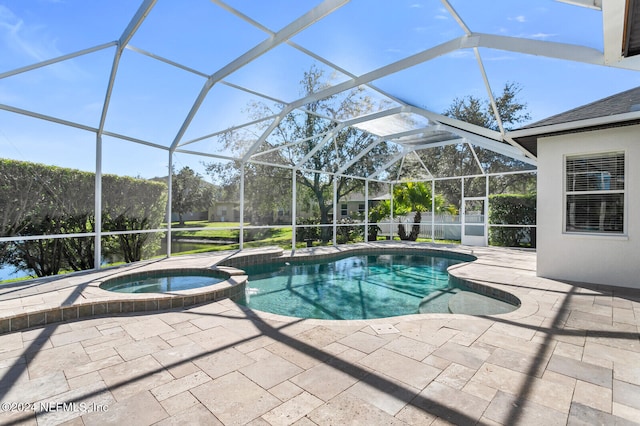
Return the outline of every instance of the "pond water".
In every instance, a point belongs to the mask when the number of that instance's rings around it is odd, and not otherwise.
[[[216,242],[206,243],[207,244],[187,241],[172,241],[172,253],[178,253],[201,249],[216,244]],[[16,271],[15,266],[0,264],[0,281],[32,276],[32,271]],[[113,257],[108,259],[104,258],[102,262],[103,265],[120,262],[123,260]],[[156,253],[160,256],[166,253],[166,244],[163,239],[160,249]],[[228,244],[228,242],[223,242],[224,244]]]
[[[0,281],[24,277],[30,276],[28,272],[22,271],[16,271],[14,267],[9,265],[0,265]]]

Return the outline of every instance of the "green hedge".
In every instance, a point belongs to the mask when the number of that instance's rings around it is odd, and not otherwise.
[[[340,244],[363,241],[364,239],[364,224],[349,218],[344,218],[336,222],[340,225],[350,225],[348,226],[338,226],[336,230],[336,242]],[[297,219],[296,236],[296,241],[303,242],[311,242],[320,240],[322,237],[322,229],[319,218],[301,218]],[[331,233],[333,228],[324,228],[329,229]],[[303,224],[307,226],[302,227]]]
[[[95,232],[95,173],[14,160],[0,159],[0,236],[29,236],[65,234],[79,234]],[[105,174],[102,178],[102,227],[104,231],[128,231],[158,228],[165,216],[167,197],[167,186],[163,183]],[[32,271],[38,276],[54,275],[63,270],[82,270],[94,268],[95,237],[77,237],[75,238],[46,239],[0,243],[0,263],[12,265],[18,269]],[[103,254],[129,262],[139,260],[155,251],[159,246],[159,236],[152,234],[120,235],[103,237]]]
[[[306,241],[315,241],[320,239],[321,235],[320,218],[298,218],[296,221],[298,225],[307,225],[304,227],[296,227],[296,240],[301,242]]]
[[[535,225],[536,221],[536,194],[497,194],[489,197],[489,224],[528,225]],[[513,247],[536,247],[536,227],[489,227],[489,245]]]

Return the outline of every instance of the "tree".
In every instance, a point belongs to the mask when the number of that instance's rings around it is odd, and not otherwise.
[[[461,98],[456,98],[451,105],[444,113],[445,115],[493,130],[500,131],[500,126],[489,101],[480,99],[472,96]],[[514,126],[530,119],[530,115],[527,111],[527,105],[516,98],[522,89],[517,83],[510,82],[505,84],[502,94],[494,97],[496,106],[504,130],[511,130]],[[487,172],[497,172],[511,170],[523,169],[527,166],[520,161],[480,147],[474,147],[475,151],[479,161]],[[522,182],[528,178],[521,175],[512,175],[501,180],[495,187],[491,188],[492,193],[502,192],[514,186],[527,186]],[[473,167],[477,167],[474,162],[470,162],[465,171]]]
[[[376,241],[380,229],[377,223],[381,220],[390,216],[391,209],[389,200],[383,200],[379,202],[369,210],[369,221],[370,223],[367,235],[368,235],[368,241]]]
[[[0,236],[14,237],[71,234],[90,234],[96,231],[95,200],[95,174],[72,169],[0,158]],[[115,235],[103,236],[104,254],[130,262],[153,253],[159,245],[160,233],[128,234],[129,231],[154,229],[159,227],[166,210],[166,184],[112,175],[103,175],[102,220],[102,229],[106,231],[126,231]],[[0,243],[0,264],[8,264],[39,276],[56,275],[62,270],[83,270],[94,268],[95,240],[93,236],[75,236],[77,237],[29,239]]]
[[[421,213],[432,209],[432,199],[431,188],[422,182],[408,182],[395,186],[393,195],[395,211],[401,214],[406,214],[414,211],[414,219],[411,231],[408,235],[403,224],[398,224],[398,234],[402,240],[416,241],[420,231]],[[440,196],[436,196],[435,201],[436,207],[436,211],[441,210],[444,205],[444,199]]]
[[[489,100],[483,100],[471,95],[461,98],[455,98],[453,102],[444,113],[444,115],[487,128],[498,131],[500,130],[499,124]],[[516,98],[522,89],[516,82],[506,82],[501,96],[494,96],[497,111],[503,126],[505,130],[510,130],[515,125],[530,120],[530,114],[526,111],[527,105]]]
[[[492,195],[489,201],[490,223],[507,223],[512,225],[522,223],[514,220],[521,208],[519,202],[525,199],[530,207],[533,198],[533,211],[529,208],[527,212],[533,212],[535,218],[535,196],[525,196],[521,197],[515,196],[502,197],[495,194],[501,194],[513,192],[524,194],[530,194],[536,190],[536,176],[531,174],[509,174],[500,176],[493,176],[489,181],[489,191]],[[445,111],[445,115],[498,131],[500,127],[489,102],[471,96],[463,98],[456,98],[450,107]],[[515,83],[506,83],[500,96],[495,97],[495,102],[504,130],[511,130],[514,126],[530,119],[526,104],[518,100],[518,96],[521,91],[520,86]],[[480,147],[474,147],[475,153],[484,170],[491,173],[515,170],[527,170],[530,166],[520,161]],[[505,245],[513,245],[526,237],[535,247],[535,228],[524,228],[508,228],[492,227],[490,231],[490,238],[491,244]],[[484,194],[486,184],[483,178],[468,178],[465,182],[465,193],[476,191],[479,194]],[[459,200],[461,195],[459,187],[449,182],[441,186],[453,198]]]
[[[402,176],[416,176],[425,175],[425,167],[429,174],[438,177],[452,177],[447,180],[437,180],[435,192],[443,194],[448,204],[452,205],[459,209],[462,195],[460,176],[480,175],[484,172],[495,173],[507,171],[532,169],[529,164],[475,145],[472,150],[467,143],[462,142],[457,144],[453,144],[416,151],[415,156],[421,161],[404,161],[402,165]],[[489,100],[469,95],[461,98],[455,98],[452,103],[442,114],[469,123],[497,131],[500,129],[491,104]],[[530,119],[526,104],[517,99],[522,89],[515,83],[506,83],[500,96],[493,96],[504,128],[508,130],[518,124]],[[490,179],[490,193],[499,193],[535,187],[535,181],[526,175],[506,175]],[[475,180],[470,178],[465,183],[465,194],[473,193],[485,194],[484,178]],[[481,171],[478,161],[483,166]]]
[[[94,186],[95,178],[92,173],[33,163],[0,158],[0,235],[5,236],[64,234],[79,234],[95,232],[94,207]],[[55,275],[62,269],[84,270],[94,267],[93,258],[94,239],[90,237],[75,237],[17,241],[9,243],[0,243],[0,263],[11,264],[18,269],[30,271],[38,276]]]
[[[291,171],[283,168],[266,166],[261,164],[246,163],[244,168],[245,180],[244,196],[245,200],[245,221],[249,220],[255,224],[272,224],[274,215],[279,209],[287,210],[291,203]],[[239,202],[239,196],[241,165],[240,160],[225,164],[213,163],[206,165],[208,174],[220,181],[220,189],[218,195],[218,201]],[[236,143],[242,144],[235,136]]]
[[[536,228],[528,225],[535,225],[536,221],[536,194],[495,194],[490,197],[491,207],[489,210],[489,223],[497,224],[524,225],[521,227],[490,227],[489,240],[491,245],[514,247],[523,246],[536,247]]]
[[[284,116],[257,152],[262,161],[297,168],[296,178],[299,192],[308,191],[318,207],[321,224],[328,224],[333,207],[333,194],[334,176],[338,200],[353,192],[361,191],[365,185],[363,180],[332,175],[354,159],[358,154],[372,142],[374,136],[351,127],[344,128],[338,127],[338,121],[372,112],[382,108],[386,104],[378,104],[368,96],[363,88],[355,88],[349,92],[313,101],[306,105],[303,111],[295,111]],[[244,164],[246,176],[250,175],[251,179],[245,178],[245,204],[249,194],[259,193],[258,201],[262,205],[253,207],[262,211],[277,199],[279,203],[290,203],[291,198],[290,187],[292,176],[290,170],[248,162]],[[365,176],[377,169],[388,156],[395,152],[395,148],[385,142],[375,145],[363,160],[355,162],[343,171],[343,175]],[[308,96],[329,86],[330,82],[323,70],[312,66],[303,76],[301,82],[301,96]],[[242,165],[238,162],[221,165],[209,165],[208,172],[224,179],[228,188],[237,188],[238,171]],[[255,139],[255,135],[245,135],[234,131],[225,141],[226,147],[239,154],[245,152],[248,142]],[[248,106],[252,118],[257,119],[279,113],[263,103],[255,103]],[[328,241],[331,237],[329,228],[322,227],[322,241]],[[377,191],[377,183],[370,183],[370,190]]]
[[[178,214],[180,226],[184,226],[184,221],[183,216],[187,213],[205,210],[211,206],[215,194],[213,185],[203,180],[201,176],[189,167],[185,166],[177,173],[172,173],[172,211]]]
[[[394,187],[393,196],[393,216],[401,216],[414,212],[414,222],[411,233],[407,234],[403,224],[398,224],[398,234],[402,240],[410,240],[415,241],[420,231],[421,213],[427,211],[431,211],[434,206],[434,213],[458,214],[455,206],[447,205],[444,198],[441,194],[436,194],[433,203],[430,185],[427,185],[423,182],[404,182]],[[369,222],[371,223],[368,231],[369,241],[376,241],[379,229],[377,223],[382,219],[391,217],[391,204],[390,200],[382,200],[369,210]]]
[[[466,144],[459,144],[430,149],[429,155],[420,157],[431,172],[437,176],[461,176],[479,174],[480,170],[472,152]],[[499,131],[500,128],[491,104],[488,100],[469,95],[461,98],[456,98],[443,114],[453,118],[490,129]],[[498,96],[494,96],[496,107],[503,127],[506,131],[530,119],[526,103],[520,101],[518,97],[522,89],[517,83],[507,82],[503,88],[502,93]],[[530,167],[525,163],[490,150],[475,146],[474,150],[478,160],[486,172],[498,172],[512,170],[525,170]],[[490,180],[490,193],[500,193],[515,190],[519,191],[523,188],[532,189],[531,178],[526,175],[506,175],[502,177]],[[438,192],[443,193],[448,202],[460,209],[461,191],[459,180],[438,181]],[[479,182],[470,180],[465,186],[466,192]],[[485,193],[483,188],[480,192]]]
[[[103,186],[103,209],[102,213],[103,231],[127,231],[123,233],[119,233],[108,238],[103,251],[105,256],[112,255],[122,256],[125,262],[132,262],[140,260],[155,253],[160,246],[160,233],[138,233],[134,232],[159,228],[166,213],[167,199],[167,188],[165,183],[123,176],[106,174],[102,176]]]

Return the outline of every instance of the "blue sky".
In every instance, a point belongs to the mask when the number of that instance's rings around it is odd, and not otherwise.
[[[439,0],[354,0],[293,38],[292,42],[321,56],[350,73],[360,75],[465,34]],[[315,6],[319,1],[283,0],[266,1],[230,0],[225,3],[263,26],[258,29],[209,0],[159,0],[131,41],[132,47],[153,53],[209,76],[270,36],[263,29],[277,31]],[[0,75],[15,69],[117,40],[139,6],[134,0],[13,0],[0,2]],[[170,146],[206,78],[160,62],[132,50],[126,50],[121,59],[106,120],[106,130],[166,146]],[[640,73],[486,49],[480,50],[492,90],[498,94],[506,82],[517,82],[522,88],[520,99],[525,102],[534,121],[639,85]],[[0,79],[0,103],[92,127],[98,126],[116,47],[109,47],[65,62]],[[277,47],[224,80],[230,85],[215,84],[182,140],[192,139],[249,121],[246,105],[262,98],[236,89],[233,84],[287,103],[301,97],[297,83],[312,64],[335,76],[334,83],[350,78],[285,43]],[[471,31],[583,45],[602,50],[601,12],[553,1],[495,0],[489,2],[450,0]],[[471,49],[449,54],[373,82],[376,87],[414,105],[442,113],[456,97],[471,96],[486,97],[485,88]],[[0,110],[0,156],[88,170],[95,168],[95,137],[92,133]],[[105,136],[103,143],[103,172],[146,177],[166,175],[167,152]],[[200,157],[177,153],[175,166],[189,165],[204,174]],[[220,152],[211,141],[192,145]]]

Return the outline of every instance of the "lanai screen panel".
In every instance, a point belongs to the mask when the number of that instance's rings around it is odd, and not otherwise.
[[[203,102],[199,107],[177,147],[187,149],[198,149],[193,147],[186,148],[191,144],[200,140],[238,128],[244,127],[248,124],[263,121],[271,121],[282,112],[283,103],[277,100],[266,98],[255,94],[241,88],[224,83],[215,85],[211,88]],[[229,111],[235,112],[231,115]],[[210,152],[205,149],[203,152]]]

